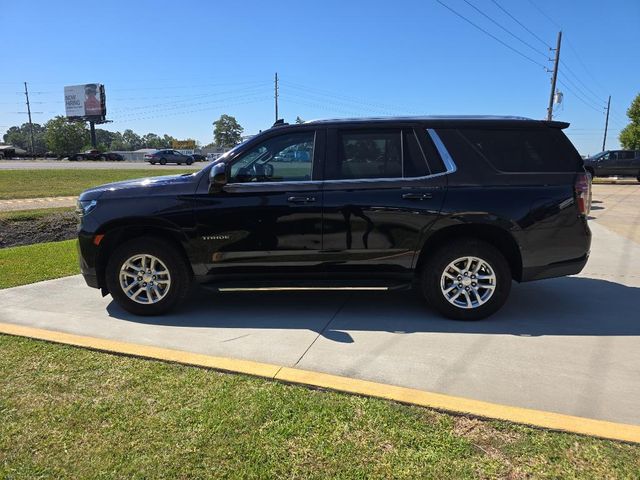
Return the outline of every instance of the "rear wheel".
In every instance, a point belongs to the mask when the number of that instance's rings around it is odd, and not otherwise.
[[[161,158],[160,160],[160,164],[162,165],[166,165],[167,162],[165,158]]]
[[[512,279],[508,263],[503,255],[494,247],[486,242],[474,239],[464,239],[455,241],[441,248],[432,254],[426,262],[422,271],[422,293],[430,305],[442,314],[452,319],[467,320],[477,320],[488,317],[499,310],[504,304],[510,292]]]
[[[139,237],[123,244],[114,251],[108,262],[105,274],[105,280],[112,297],[122,308],[136,315],[158,315],[167,312],[184,300],[191,286],[191,271],[179,251],[168,242],[150,237]]]
[[[186,162],[187,165],[192,165],[193,163],[193,159],[188,159]]]

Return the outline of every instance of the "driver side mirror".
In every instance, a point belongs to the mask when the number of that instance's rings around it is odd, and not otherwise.
[[[220,162],[213,165],[210,171],[209,176],[209,193],[216,193],[222,191],[228,180],[227,177],[227,166],[224,162]]]

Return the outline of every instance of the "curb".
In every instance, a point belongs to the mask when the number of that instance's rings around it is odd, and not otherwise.
[[[256,376],[288,383],[321,388],[352,394],[367,396],[435,409],[441,411],[492,419],[496,419],[553,430],[627,442],[640,443],[640,426],[612,422],[499,404],[362,380],[264,363],[195,353],[72,334],[5,323],[0,323],[0,333],[9,335],[25,337],[112,353],[170,362]]]

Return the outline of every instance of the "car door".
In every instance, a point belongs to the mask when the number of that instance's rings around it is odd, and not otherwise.
[[[438,153],[423,129],[405,128],[376,128],[330,129],[327,133],[327,152],[324,173],[323,244],[323,265],[326,272],[333,273],[341,272],[410,273],[420,238],[438,216],[444,199],[446,179],[441,175],[432,175],[425,157],[435,158]]]
[[[310,274],[319,269],[319,254],[322,244],[322,199],[321,182],[316,180],[319,164],[324,154],[324,130],[311,128],[275,132],[257,143],[253,143],[232,159],[227,166],[228,182],[220,193],[208,193],[206,182],[201,182],[195,199],[196,231],[196,249],[202,271],[208,274],[273,274],[285,272]],[[293,164],[281,161],[280,153],[289,147],[307,152],[307,161]]]
[[[637,171],[634,160],[635,156],[635,152],[630,150],[628,151],[620,151],[620,165],[621,175],[626,176],[637,176]]]

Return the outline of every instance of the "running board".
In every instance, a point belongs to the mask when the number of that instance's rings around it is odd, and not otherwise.
[[[413,286],[410,282],[395,282],[387,280],[373,281],[362,281],[352,280],[346,281],[298,280],[290,282],[274,280],[268,281],[261,280],[252,282],[248,281],[224,281],[201,284],[202,288],[223,292],[262,291],[348,291],[352,290],[369,291],[408,290]]]

